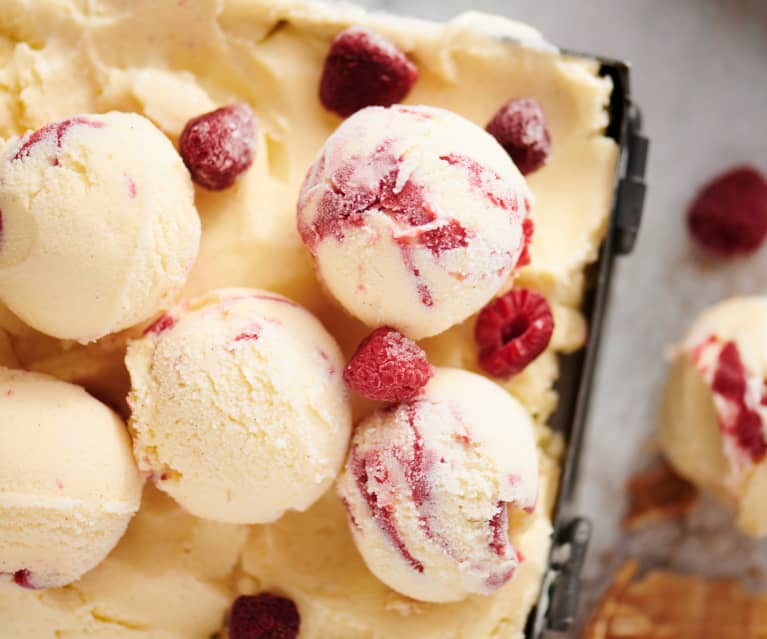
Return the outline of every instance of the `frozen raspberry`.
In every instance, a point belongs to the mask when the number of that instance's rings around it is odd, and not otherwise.
[[[729,257],[751,253],[761,246],[767,233],[767,183],[762,175],[752,167],[736,167],[719,176],[704,186],[691,205],[688,212],[688,227],[693,237],[702,247],[722,257]]]
[[[199,116],[190,120],[185,126],[179,141],[180,154],[196,183],[209,190],[220,190],[230,187],[242,173],[250,167],[253,161],[256,144],[256,127],[252,110],[246,104],[233,104]]]
[[[433,375],[434,371],[424,352],[416,343],[389,326],[377,329],[362,341],[344,371],[343,377],[349,387],[359,394],[370,399],[394,402],[406,401],[416,396]]]
[[[22,569],[17,571],[13,575],[13,580],[15,584],[23,588],[32,590],[37,589],[32,584],[32,576],[31,572],[27,569]]]
[[[360,28],[353,27],[342,32],[334,39],[326,59],[321,77],[319,94],[322,104],[329,110],[346,117],[365,107],[374,105],[387,106],[400,102],[405,98],[418,78],[418,70],[395,45],[375,34]]]
[[[543,111],[537,100],[530,98],[523,98],[510,101],[498,110],[486,127],[487,131],[494,136],[507,152],[523,175],[530,174],[543,166],[551,152],[551,140]]]
[[[485,306],[479,315],[475,329],[475,339],[479,348],[479,364],[486,372],[496,377],[508,377],[519,373],[545,350],[552,336],[554,325],[550,308],[545,298],[532,290],[524,289],[514,289]]]
[[[297,639],[300,626],[300,615],[294,602],[287,598],[267,593],[262,593],[254,596],[240,596],[234,601],[230,615],[228,631],[230,639]]]

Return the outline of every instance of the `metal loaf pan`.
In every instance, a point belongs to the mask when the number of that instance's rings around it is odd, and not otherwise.
[[[641,132],[641,116],[638,107],[632,103],[630,92],[630,69],[627,63],[610,59],[596,58],[600,65],[600,75],[611,78],[613,86],[609,107],[609,123],[606,134],[619,144],[619,154],[609,227],[601,248],[598,261],[587,270],[585,299],[582,310],[588,321],[589,335],[586,346],[579,353],[561,358],[560,403],[551,425],[563,435],[566,446],[558,497],[553,518],[554,530],[548,565],[537,604],[530,613],[526,631],[526,639],[540,639],[546,631],[568,631],[576,618],[581,572],[592,530],[592,522],[574,513],[574,496],[594,376],[615,258],[632,253],[640,225],[646,187],[644,179],[649,142]],[[582,58],[594,57],[575,53],[562,52]]]

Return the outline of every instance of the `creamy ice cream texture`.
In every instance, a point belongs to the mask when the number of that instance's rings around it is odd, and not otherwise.
[[[726,300],[705,311],[695,322],[674,357],[664,393],[660,414],[660,438],[662,449],[677,471],[735,508],[737,512],[737,524],[745,533],[757,536],[767,534],[767,508],[764,501],[764,491],[767,487],[767,383],[767,297],[749,297]]]
[[[102,561],[123,535],[130,520],[139,508],[142,482],[132,456],[125,424],[114,412],[87,394],[83,389],[41,374],[0,368],[0,581],[31,589],[51,588],[75,581]]]
[[[557,354],[580,347],[586,330],[579,310],[583,267],[594,258],[608,218],[617,148],[603,133],[611,85],[594,61],[554,54],[533,29],[499,18],[467,13],[446,24],[371,15],[355,9],[296,1],[283,3],[204,0],[182,3],[132,3],[129,13],[119,0],[106,0],[87,15],[74,0],[30,3],[8,0],[0,5],[0,137],[7,139],[76,113],[136,110],[175,140],[188,119],[226,103],[247,101],[259,120],[259,155],[238,185],[220,194],[195,193],[203,227],[199,255],[183,293],[188,298],[225,285],[268,289],[295,299],[319,317],[349,355],[369,329],[346,316],[318,287],[310,257],[296,230],[296,198],[310,163],[341,120],[325,112],[317,99],[317,84],[331,39],[349,25],[366,27],[396,43],[417,64],[422,75],[406,102],[440,106],[483,126],[500,106],[516,95],[537,97],[546,115],[555,147],[549,163],[527,179],[535,198],[536,233],[531,247],[532,263],[519,271],[519,283],[544,293],[552,306],[556,328],[549,349],[521,374],[502,384],[534,415],[537,424],[544,423],[556,405]],[[547,498],[539,501],[530,530],[511,533],[512,544],[526,556],[515,577],[495,594],[447,604],[423,604],[397,594],[373,576],[355,551],[342,506],[332,491],[304,513],[289,512],[274,524],[253,527],[241,564],[251,577],[237,582],[238,591],[278,590],[298,601],[302,619],[301,639],[419,638],[521,637],[528,612],[537,595],[548,550],[550,527],[548,519],[557,478],[557,437],[537,426]],[[161,509],[146,500],[123,541],[104,563],[73,586],[38,593],[17,588],[0,594],[0,619],[20,637],[39,637],[59,631],[62,636],[210,638],[231,600],[232,540],[210,527],[224,525],[192,518],[166,498]],[[102,396],[123,398],[130,386],[123,362],[126,334],[120,333],[83,347],[45,337],[0,308],[0,346],[4,360],[86,385]],[[434,364],[475,369],[476,355],[470,320],[422,343]],[[202,570],[183,562],[191,546],[219,569]],[[168,550],[161,556],[149,552],[153,546]]]
[[[51,336],[88,342],[148,319],[171,300],[184,284],[197,254],[201,227],[193,199],[193,190],[189,175],[169,140],[149,121],[140,115],[114,112],[103,115],[70,116],[11,141],[0,155],[0,299],[27,324]]]
[[[390,108],[369,107],[354,114],[329,138],[307,174],[298,203],[298,231],[316,260],[318,275],[345,308],[369,326],[391,325],[415,340],[440,333],[478,311],[505,284],[524,247],[523,223],[531,209],[532,195],[506,151],[483,129],[452,112],[430,107],[396,105]]]
[[[532,513],[538,494],[538,459],[532,421],[522,406],[498,386],[475,374],[456,369],[439,369],[419,398],[375,411],[358,426],[351,443],[349,458],[338,483],[338,494],[348,511],[351,533],[361,554],[371,571],[394,590],[421,601],[443,602],[460,600],[471,594],[491,594],[512,578],[522,559],[508,541],[508,509]]]
[[[274,521],[288,509],[306,510],[330,485],[342,464],[351,428],[351,408],[342,378],[343,358],[333,338],[311,314],[290,299],[263,291],[229,288],[184,301],[160,317],[143,336],[129,345],[126,361],[133,385],[129,398],[135,454],[141,469],[150,473],[157,486],[196,516],[232,523],[260,523]]]
[[[16,639],[39,639],[52,636],[76,639],[210,639],[218,630],[233,596],[229,578],[237,563],[248,533],[247,527],[202,520],[185,513],[168,497],[148,483],[143,493],[141,509],[131,522],[122,540],[104,561],[77,581],[62,588],[34,591],[20,588],[0,590],[1,636]]]

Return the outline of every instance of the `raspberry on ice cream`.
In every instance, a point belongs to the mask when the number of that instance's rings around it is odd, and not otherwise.
[[[298,639],[300,627],[300,617],[297,607],[293,601],[284,597],[267,593],[261,593],[257,595],[244,595],[237,598],[232,606],[228,622],[227,639]]]
[[[688,213],[688,227],[694,239],[704,248],[723,257],[728,257],[752,253],[761,246],[767,234],[767,181],[759,172],[750,167],[737,167],[719,176],[704,186],[690,206]]]
[[[135,464],[124,423],[115,413],[78,387],[38,373],[0,368],[0,582],[8,582],[27,589],[53,588],[75,581],[102,561],[120,539],[140,505],[142,481]]]
[[[253,113],[248,105],[240,103],[223,107],[191,119],[184,128],[179,140],[179,152],[195,183],[209,190],[222,190],[233,185],[239,176],[252,165],[256,144],[256,127]]]
[[[509,510],[515,513],[514,521],[521,525],[535,508],[538,491],[538,460],[531,419],[520,403],[499,387],[483,377],[462,370],[440,368],[418,398],[382,408],[365,419],[355,430],[347,462],[338,482],[338,494],[347,509],[349,526],[356,544],[369,569],[388,586],[411,598],[434,602],[458,601],[472,594],[491,594],[512,578],[522,559],[509,542]]]
[[[335,341],[314,316],[293,301],[272,293],[250,289],[223,289],[185,300],[153,324],[141,338],[129,344],[126,359],[132,386],[129,398],[132,409],[130,424],[134,437],[134,451],[140,468],[150,474],[155,484],[195,516],[232,523],[262,523],[276,520],[288,509],[305,510],[328,488],[343,463],[351,427],[349,400],[340,372],[344,361]]]
[[[183,285],[197,255],[201,227],[188,174],[170,141],[152,124],[139,114],[115,113],[76,116],[49,125],[11,141],[0,156],[0,209],[2,213],[2,237],[0,241],[0,300],[29,325],[54,337],[88,342],[146,320],[167,304]]]
[[[392,326],[414,340],[434,335],[467,318],[490,300],[511,274],[525,246],[523,223],[529,214],[532,196],[525,182],[505,152],[488,133],[456,114],[436,108],[396,106],[389,108],[371,107],[354,114],[329,138],[308,173],[298,202],[298,230],[315,259],[319,276],[344,307],[369,326]]]
[[[334,40],[325,61],[320,81],[319,96],[324,107],[345,118],[366,106],[390,106],[403,100],[418,79],[418,69],[394,44],[368,30],[353,26],[339,33]]]
[[[396,402],[411,399],[417,395],[433,375],[433,368],[429,362],[424,351],[414,342],[389,326],[377,329],[362,341],[344,371],[344,379],[351,389],[368,399]]]
[[[486,372],[496,377],[508,377],[519,373],[543,352],[548,345],[552,335],[554,326],[551,310],[544,296],[529,289],[513,289],[486,306],[479,314],[475,328],[475,337],[479,350],[479,364]]]
[[[546,163],[551,151],[551,140],[543,111],[537,100],[530,98],[523,98],[510,101],[499,109],[487,125],[486,129],[505,149],[523,175],[527,175],[539,169]]]
[[[767,298],[732,298],[709,309],[697,319],[676,355],[666,386],[660,416],[660,441],[662,449],[678,473],[738,509],[738,527],[752,535],[767,535],[767,506],[763,500],[767,485]]]

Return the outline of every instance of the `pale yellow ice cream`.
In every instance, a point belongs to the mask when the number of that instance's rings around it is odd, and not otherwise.
[[[41,591],[31,591],[18,588],[0,592],[0,638],[12,639],[209,639],[219,628],[234,594],[230,577],[238,562],[241,548],[247,537],[248,528],[197,519],[179,509],[169,497],[147,485],[143,495],[141,510],[132,521],[124,537],[113,551],[101,564],[78,581],[65,587]]]
[[[611,82],[598,76],[599,62],[554,53],[534,30],[493,15],[465,14],[445,24],[373,15],[337,4],[319,5],[301,0],[201,0],[159,3],[148,0],[105,0],[87,7],[77,0],[5,0],[0,3],[0,135],[6,139],[76,113],[131,111],[144,114],[175,141],[189,117],[241,100],[251,105],[259,122],[259,150],[253,167],[233,189],[219,193],[195,193],[203,228],[199,255],[183,294],[189,297],[231,285],[273,290],[296,300],[317,315],[349,355],[368,329],[339,310],[318,285],[310,257],[296,230],[296,200],[308,166],[341,120],[323,110],[316,96],[323,60],[333,36],[350,25],[364,26],[392,41],[417,64],[421,77],[406,101],[449,109],[482,127],[509,98],[533,96],[542,104],[554,143],[549,164],[526,179],[536,198],[532,263],[521,270],[517,282],[546,294],[557,325],[549,349],[521,374],[502,384],[543,424],[556,406],[557,353],[574,351],[583,344],[586,327],[579,310],[585,265],[594,259],[608,219],[618,147],[603,135]],[[521,638],[529,610],[537,595],[548,551],[549,518],[557,477],[558,439],[539,425],[539,446],[550,451],[541,458],[547,498],[540,500],[531,529],[512,536],[512,544],[526,556],[516,577],[497,593],[450,604],[419,604],[390,590],[370,573],[354,548],[342,508],[332,491],[304,513],[289,512],[274,524],[254,527],[242,563],[252,577],[239,581],[241,591],[277,590],[297,600],[302,618],[302,639],[450,639]],[[149,516],[171,564],[143,549],[148,537],[133,537],[80,582],[88,588],[0,592],[0,620],[20,637],[106,637],[207,639],[224,615],[232,560],[219,571],[190,571],[180,562],[201,527],[222,525],[192,519],[166,498],[160,511],[145,503],[124,540]],[[85,347],[46,337],[0,308],[0,327],[8,333],[0,357],[81,384],[115,402],[129,391],[128,375],[123,364],[126,339],[141,332],[118,333]],[[423,344],[434,364],[477,369],[472,318]],[[227,535],[210,533],[201,553],[214,561],[235,545]],[[105,571],[120,552],[120,567]],[[181,533],[181,521],[189,522],[188,534]]]
[[[345,309],[370,326],[393,326],[414,340],[439,334],[482,309],[508,279],[524,248],[523,222],[530,214],[533,196],[506,151],[482,128],[451,112],[429,107],[396,105],[390,108],[370,107],[353,114],[329,138],[307,174],[298,203],[298,231],[315,259],[318,275]]]
[[[538,460],[532,420],[520,403],[487,379],[459,369],[438,369],[420,397],[403,404],[378,410],[361,422],[352,438],[349,457],[338,482],[338,495],[347,509],[352,536],[369,569],[392,589],[417,600],[435,602],[459,601],[472,594],[492,594],[514,577],[522,560],[508,540],[510,510],[516,525],[528,524],[538,496]]]
[[[492,596],[473,595],[460,602],[436,604],[416,601],[392,590],[373,575],[355,549],[342,504],[334,494],[328,494],[305,513],[289,513],[273,525],[254,527],[242,556],[242,567],[249,577],[238,582],[240,590],[245,593],[268,591],[283,593],[297,602],[301,615],[301,639],[388,639],[399,637],[411,639],[521,639],[529,611],[539,592],[541,575],[547,560],[551,530],[549,515],[558,482],[557,463],[544,449],[540,460],[542,473],[541,493],[529,527],[525,529],[510,528],[510,544],[525,556],[516,576]]]
[[[142,482],[132,456],[126,426],[118,416],[79,387],[36,373],[0,368],[0,584],[5,582],[17,587],[40,589],[57,587],[75,581],[102,561],[123,535],[130,520],[139,508]]]
[[[232,523],[262,523],[276,520],[288,509],[305,510],[323,494],[338,473],[346,451],[351,427],[351,408],[342,375],[344,360],[333,338],[311,314],[291,300],[268,292],[249,289],[226,289],[184,301],[159,318],[142,337],[129,345],[126,361],[133,385],[129,398],[135,454],[141,469],[150,473],[155,484],[195,516]]]
[[[696,320],[682,344],[677,348],[664,392],[660,415],[660,440],[663,451],[679,473],[729,504],[737,511],[737,525],[745,533],[756,536],[767,535],[767,503],[764,498],[767,480],[767,383],[767,297],[749,297],[726,300],[707,310]]]
[[[112,112],[104,115],[91,114],[68,117],[11,141],[0,155],[0,213],[2,220],[0,242],[0,299],[27,324],[51,336],[89,342],[148,319],[171,300],[185,282],[198,251],[200,228],[190,176],[169,140],[148,120],[137,114]]]

